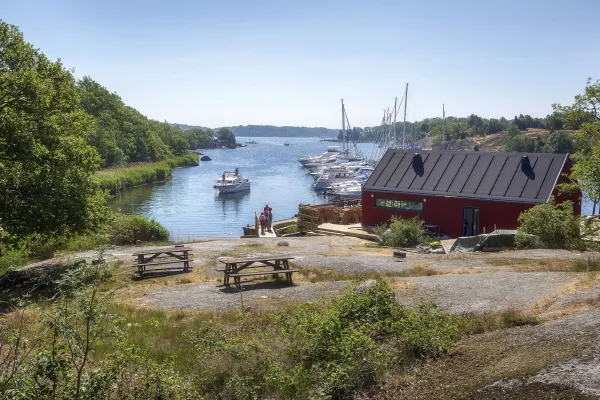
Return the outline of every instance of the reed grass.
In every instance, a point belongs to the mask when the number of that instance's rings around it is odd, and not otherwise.
[[[168,179],[175,168],[189,166],[195,166],[199,163],[197,154],[190,153],[183,156],[176,157],[153,163],[143,163],[108,169],[104,169],[97,172],[95,176],[101,189],[108,190],[110,195],[114,195],[125,188],[155,182],[162,181]]]

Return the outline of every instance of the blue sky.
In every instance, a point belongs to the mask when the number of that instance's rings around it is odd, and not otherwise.
[[[405,83],[409,81],[408,120],[439,116],[444,102],[447,115],[464,116],[474,113],[486,117],[511,116],[522,113],[542,117],[550,112],[552,103],[569,103],[584,87],[588,77],[600,79],[600,23],[600,0],[412,1],[263,1],[126,1],[58,1],[0,0],[0,19],[20,27],[26,39],[52,58],[59,58],[80,77],[87,75],[121,96],[126,103],[153,119],[212,127],[253,124],[320,126],[335,128],[340,126],[340,98],[344,99],[351,125],[370,126],[380,123],[384,107],[393,105],[394,96],[402,97]]]

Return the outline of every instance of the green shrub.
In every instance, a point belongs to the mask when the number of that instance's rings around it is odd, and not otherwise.
[[[407,219],[393,217],[390,221],[389,228],[381,227],[376,228],[375,232],[379,238],[380,244],[384,246],[397,247],[413,247],[420,244],[424,244],[428,242],[427,238],[422,229],[423,221],[419,220],[418,217]]]
[[[319,394],[318,398],[350,398],[352,394],[369,388],[393,368],[397,368],[418,358],[437,356],[451,350],[460,336],[458,320],[433,304],[427,304],[413,308],[403,306],[396,302],[394,294],[381,280],[370,286],[356,289],[341,298],[333,300],[330,306],[316,312],[309,307],[302,308],[292,315],[288,312],[281,318],[282,334],[289,339],[288,355],[296,362],[293,382],[309,382],[313,392]]]
[[[537,205],[525,211],[519,216],[518,221],[520,225],[515,239],[515,245],[520,248],[529,247],[579,249],[585,248],[585,244],[583,240],[581,231],[582,223],[581,217],[574,216],[572,204],[569,200],[558,205],[551,201],[549,203]],[[528,235],[535,235],[534,239]]]
[[[145,217],[129,215],[117,215],[109,228],[109,236],[111,244],[120,245],[135,244],[137,240],[144,242],[153,242],[168,241],[170,236],[169,231],[159,223],[154,220],[149,220]]]
[[[287,225],[289,226],[285,227],[282,233],[287,234],[291,233],[295,233],[299,232],[299,227],[297,223],[293,223],[295,224]]]

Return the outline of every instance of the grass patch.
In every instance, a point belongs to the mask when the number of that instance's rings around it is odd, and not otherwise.
[[[237,247],[237,248],[242,249],[251,249],[249,250],[263,249],[268,247],[267,244],[263,243],[250,243],[238,246]]]
[[[584,258],[575,260],[571,259],[555,259],[551,258],[545,259],[519,259],[515,258],[505,259],[490,258],[485,261],[495,267],[508,267],[513,269],[518,272],[591,272],[600,271],[600,257],[594,256]]]
[[[600,257],[588,257],[582,260],[576,260],[573,264],[571,268],[571,272],[591,272],[600,271]]]
[[[516,310],[505,310],[505,311],[478,313],[474,313],[464,314],[461,319],[461,328],[462,332],[468,335],[476,334],[504,329],[521,326],[534,325],[540,323],[538,318]]]
[[[303,267],[295,263],[291,262],[289,267],[296,269],[300,269],[299,273],[303,279],[312,283],[339,281],[359,281],[371,279],[376,279],[398,277],[430,276],[439,274],[440,272],[423,266],[416,266],[408,269],[396,271],[376,272],[350,272],[346,273],[326,268],[311,268]]]
[[[189,153],[185,155],[168,159],[154,163],[145,163],[101,170],[96,173],[95,177],[100,187],[106,190],[112,195],[114,195],[125,188],[150,183],[167,179],[175,168],[186,166],[194,166],[198,165],[198,154]]]

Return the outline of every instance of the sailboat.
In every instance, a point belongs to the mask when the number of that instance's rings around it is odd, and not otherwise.
[[[248,138],[246,139],[249,139],[245,141],[245,143],[246,145],[251,144],[257,144],[257,142],[253,140],[250,140],[250,137],[248,133]]]

